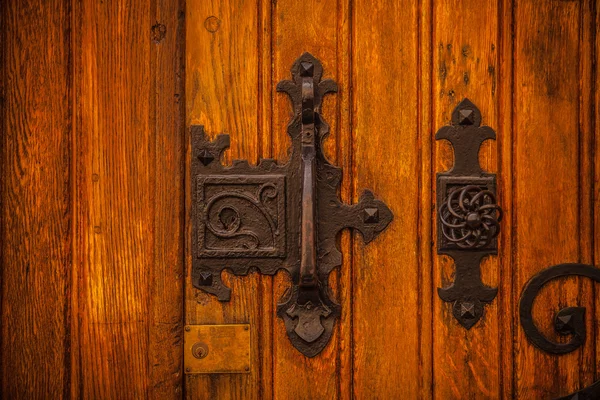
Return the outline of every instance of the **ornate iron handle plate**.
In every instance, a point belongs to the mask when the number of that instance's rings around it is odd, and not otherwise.
[[[454,259],[456,266],[455,280],[449,287],[437,289],[441,300],[453,303],[453,314],[460,324],[469,330],[483,315],[483,302],[490,302],[496,297],[497,289],[486,286],[481,282],[480,261],[487,255],[497,253],[497,238],[503,213],[496,201],[496,176],[483,171],[479,165],[478,154],[481,144],[488,139],[495,139],[496,135],[491,127],[481,126],[481,115],[479,110],[469,99],[464,99],[455,109],[452,114],[452,125],[443,127],[436,134],[436,140],[446,139],[451,142],[454,151],[455,159],[453,168],[437,175],[438,233],[438,254],[446,254]]]
[[[229,147],[229,135],[220,135],[212,142],[207,140],[202,126],[192,126],[192,217],[193,221],[192,246],[193,265],[192,278],[194,286],[217,297],[222,301],[229,301],[232,291],[221,281],[221,273],[225,268],[237,275],[246,275],[252,267],[271,276],[281,269],[288,270],[293,283],[277,307],[277,315],[284,320],[288,336],[293,346],[308,357],[317,356],[330,340],[335,320],[340,314],[340,305],[332,299],[327,278],[332,269],[341,265],[341,254],[336,245],[336,235],[344,228],[358,228],[367,244],[386,228],[393,218],[389,208],[369,191],[363,193],[357,205],[342,204],[337,194],[341,179],[341,169],[330,164],[322,152],[322,141],[329,132],[329,127],[320,114],[323,96],[337,91],[337,84],[332,80],[322,80],[323,69],[320,61],[307,52],[296,60],[291,69],[292,79],[279,82],[277,90],[288,94],[293,104],[294,116],[286,129],[292,140],[290,159],[285,165],[270,159],[263,159],[254,167],[244,160],[235,160],[231,166],[223,166],[219,161],[224,150]]]

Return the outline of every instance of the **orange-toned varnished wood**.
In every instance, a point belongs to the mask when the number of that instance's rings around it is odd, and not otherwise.
[[[138,0],[124,7],[108,2],[83,1],[75,4],[74,31],[75,142],[73,158],[76,167],[75,240],[76,306],[74,313],[79,345],[73,351],[78,381],[73,384],[73,397],[94,398],[176,398],[181,396],[181,348],[183,272],[183,92],[182,70],[183,14],[181,3]]]
[[[421,352],[429,346],[422,347],[421,339],[431,343],[431,336],[421,336],[422,314],[418,310],[431,307],[431,296],[425,297],[420,289],[422,277],[421,268],[429,269],[428,256],[422,254],[421,240],[430,242],[429,237],[421,234],[428,231],[421,218],[421,185],[430,186],[429,178],[423,181],[420,149],[422,136],[430,134],[422,130],[419,121],[420,112],[428,106],[418,102],[421,95],[420,80],[420,16],[423,5],[413,1],[392,2],[380,1],[358,1],[353,4],[352,99],[353,179],[353,193],[355,201],[364,188],[370,188],[387,203],[394,214],[394,221],[384,233],[367,247],[357,235],[354,241],[352,289],[353,309],[353,393],[356,398],[406,398],[429,397],[430,386],[423,386],[423,377],[431,368],[429,356]]]
[[[70,44],[71,12],[69,1],[56,0],[40,3],[35,1],[1,2],[1,32],[2,53],[0,65],[1,127],[1,158],[0,203],[2,208],[1,265],[2,270],[1,373],[0,398],[28,398],[44,396],[59,398],[69,394],[71,366],[70,356],[72,335],[69,323],[71,317],[72,223],[71,158],[72,74],[72,56]]]
[[[349,121],[349,21],[348,1],[325,0],[318,2],[308,2],[300,0],[282,0],[276,2],[272,11],[273,19],[272,31],[273,43],[273,83],[290,78],[290,68],[296,58],[307,50],[323,63],[324,77],[334,79],[340,88],[340,92],[324,97],[322,115],[330,126],[330,136],[325,142],[325,154],[332,163],[344,168],[344,179],[341,191],[342,199],[349,201],[349,180],[351,160]],[[341,243],[344,248],[343,253],[347,255],[341,268],[332,273],[329,280],[343,313],[329,344],[318,357],[309,359],[300,354],[289,342],[281,319],[275,318],[273,328],[273,395],[277,398],[312,399],[316,398],[331,399],[341,398],[342,391],[349,393],[350,371],[350,293],[349,236],[345,234]],[[283,94],[276,94],[273,103],[273,153],[276,158],[285,161],[290,141],[286,127],[292,116],[292,108],[288,98]],[[281,298],[290,283],[286,274],[281,273],[274,279],[273,305]]]
[[[211,1],[187,0],[186,41],[186,85],[187,123],[204,125],[208,135],[213,136],[220,133],[229,133],[231,137],[231,148],[226,155],[226,160],[247,159],[254,164],[260,156],[265,157],[269,154],[261,151],[262,144],[269,132],[258,129],[265,123],[262,114],[264,98],[259,97],[264,77],[261,68],[270,68],[270,62],[263,59],[263,52],[258,52],[264,42],[264,36],[259,26],[264,26],[264,13],[269,13],[269,5],[247,0]],[[251,356],[252,364],[250,374],[204,375],[187,375],[185,379],[186,397],[192,399],[257,399],[267,395],[271,389],[272,348],[270,331],[274,310],[271,304],[271,278],[254,274],[244,277],[236,277],[226,273],[224,282],[232,288],[231,302],[221,303],[213,297],[192,287],[190,278],[191,260],[189,258],[186,288],[185,324],[208,324],[249,323],[251,327]]]
[[[587,344],[570,355],[548,355],[529,344],[519,323],[518,304],[523,286],[534,274],[556,263],[570,262],[595,263],[600,243],[596,181],[600,180],[598,46],[598,4],[592,0],[399,0],[187,0],[161,1],[23,0],[0,4],[0,240],[1,280],[0,398],[145,399],[549,399],[589,385],[598,377],[598,288],[584,279],[565,279],[546,286],[534,307],[534,319],[548,337],[557,339],[552,327],[554,312],[567,305],[586,306]],[[231,148],[225,160],[271,158],[285,163],[290,140],[285,129],[292,111],[288,97],[274,91],[278,80],[289,79],[292,62],[307,50],[323,62],[326,77],[338,81],[340,92],[324,99],[322,114],[332,128],[324,150],[332,163],[344,169],[340,195],[345,202],[356,202],[364,189],[370,189],[392,209],[396,219],[369,247],[358,234],[340,234],[343,265],[331,274],[330,284],[343,312],[330,342],[320,355],[307,359],[289,343],[282,321],[275,316],[276,305],[290,283],[288,275],[236,277],[224,272],[224,280],[233,290],[231,301],[223,303],[191,286],[190,225],[189,124],[203,124],[209,136],[231,134]],[[463,97],[469,97],[481,110],[484,124],[496,129],[498,140],[485,143],[479,155],[483,167],[498,174],[498,198],[505,211],[498,253],[482,262],[483,282],[500,290],[482,319],[468,332],[453,319],[450,305],[440,300],[436,290],[454,280],[453,261],[436,253],[436,173],[449,169],[454,159],[449,144],[435,141],[435,131],[450,122],[451,111]],[[243,324],[250,324],[250,373],[183,375],[183,337],[184,324]]]
[[[589,2],[552,2],[518,1],[514,9],[514,59],[513,114],[511,144],[513,151],[512,168],[513,196],[511,213],[512,227],[510,234],[512,249],[513,296],[516,300],[524,284],[533,274],[551,265],[564,262],[592,262],[591,208],[592,182],[589,178],[591,165],[590,150],[592,133],[589,123],[580,119],[590,113],[585,109],[590,97],[590,72],[591,46],[582,44],[583,39],[590,40],[590,25],[583,16],[591,10]],[[514,309],[515,334],[514,359],[514,395],[519,398],[548,398],[567,393],[594,382],[594,361],[595,323],[589,318],[594,312],[588,312],[588,340],[580,350],[559,357],[543,353],[527,343],[518,323],[518,312]],[[532,314],[540,327],[549,337],[556,337],[552,328],[552,315],[563,305],[577,303],[592,310],[593,301],[589,283],[570,278],[548,285],[541,294]]]
[[[494,2],[466,1],[435,2],[433,11],[436,23],[433,27],[433,120],[434,132],[450,123],[452,110],[466,96],[482,111],[482,125],[489,125],[497,131],[498,140],[504,140],[503,132],[499,132],[498,117],[499,82],[498,73],[500,54],[498,47],[499,27],[498,4]],[[435,296],[433,314],[433,380],[435,384],[432,397],[439,399],[458,398],[496,398],[500,396],[501,369],[499,334],[499,298],[485,307],[483,318],[469,330],[465,330],[455,319],[452,313],[452,304],[444,302],[437,296],[437,288],[449,286],[454,279],[455,266],[451,257],[435,255],[433,271],[433,283]],[[454,161],[450,142],[440,141],[434,145],[433,162],[435,172],[445,171],[452,167]],[[485,259],[481,266],[483,283],[497,288],[499,280],[499,269],[498,256]],[[480,163],[485,170],[497,172],[497,142],[487,141],[480,150]]]

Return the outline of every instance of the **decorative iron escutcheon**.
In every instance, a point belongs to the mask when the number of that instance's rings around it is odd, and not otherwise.
[[[281,269],[288,270],[293,284],[277,307],[277,315],[284,320],[288,336],[294,347],[310,358],[321,352],[331,337],[335,320],[340,314],[340,305],[332,299],[327,279],[332,269],[341,265],[341,254],[337,247],[336,236],[344,228],[358,228],[367,244],[384,230],[393,219],[390,209],[369,191],[363,193],[358,204],[346,205],[339,200],[337,192],[341,181],[341,170],[328,162],[322,151],[322,142],[329,132],[329,127],[319,113],[324,95],[337,91],[337,84],[332,80],[321,80],[323,69],[320,61],[306,52],[294,62],[291,71],[293,79],[279,82],[277,90],[288,94],[293,104],[294,115],[286,130],[292,139],[290,159],[285,165],[270,159],[261,159],[257,166],[250,166],[246,160],[235,160],[231,166],[223,166],[219,161],[224,150],[229,147],[229,135],[220,135],[212,142],[207,140],[202,126],[191,126],[192,151],[193,285],[223,301],[230,301],[231,291],[221,280],[221,271],[226,268],[236,275],[246,275],[252,267],[271,276]]]
[[[438,289],[438,294],[442,300],[453,303],[453,315],[464,328],[470,329],[483,315],[483,303],[490,302],[496,297],[497,289],[484,285],[481,280],[480,261],[489,254],[497,254],[497,239],[503,212],[496,202],[496,176],[483,171],[479,164],[478,155],[481,144],[488,139],[495,139],[496,135],[491,127],[481,126],[481,112],[469,99],[464,99],[452,112],[452,125],[443,127],[436,132],[436,140],[447,139],[452,145],[455,157],[453,168],[446,172],[437,174],[438,234],[438,254],[448,255],[454,259],[456,267],[455,281],[448,287]]]
[[[580,276],[589,278],[600,283],[600,270],[590,265],[576,263],[554,265],[543,270],[529,280],[522,293],[519,304],[520,323],[526,336],[531,343],[544,352],[558,355],[567,354],[574,351],[582,346],[586,341],[585,307],[564,307],[556,313],[554,321],[554,331],[561,336],[572,336],[568,342],[557,343],[546,338],[537,327],[533,320],[532,312],[534,300],[545,285],[554,280],[574,276]],[[562,397],[556,400],[591,400],[600,398],[600,379],[591,385],[572,394]]]

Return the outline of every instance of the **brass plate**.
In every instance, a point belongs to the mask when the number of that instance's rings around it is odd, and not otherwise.
[[[250,324],[228,324],[226,325],[186,325],[184,331],[184,369],[186,374],[240,373],[250,373]]]

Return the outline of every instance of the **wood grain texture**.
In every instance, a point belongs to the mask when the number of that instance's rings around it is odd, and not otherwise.
[[[115,3],[78,2],[74,11],[77,15],[75,30],[76,138],[76,238],[78,361],[78,382],[73,389],[73,398],[175,398],[181,395],[180,383],[183,258],[182,128],[181,89],[181,38],[180,3],[155,3],[139,0],[124,8]]]
[[[419,34],[418,41],[419,47],[418,62],[419,68],[417,81],[418,99],[418,143],[419,147],[418,160],[420,171],[419,181],[420,199],[418,221],[419,225],[418,248],[420,258],[419,262],[418,283],[419,296],[417,316],[419,323],[419,382],[418,397],[422,399],[430,399],[433,395],[433,297],[434,293],[433,280],[434,239],[433,221],[436,209],[432,205],[433,198],[432,183],[433,172],[432,149],[434,139],[432,122],[433,100],[433,52],[435,48],[432,38],[433,8],[434,0],[421,0],[419,4],[418,17]]]
[[[155,143],[151,125],[150,88],[151,74],[149,66],[151,40],[149,29],[151,22],[148,2],[140,1],[132,7],[122,8],[110,3],[81,2],[77,7],[78,23],[76,28],[78,43],[76,80],[78,84],[76,123],[78,132],[76,153],[78,194],[77,248],[80,355],[79,398],[146,397],[148,392],[147,379],[150,373],[148,360],[149,340],[150,271],[153,266],[155,195],[153,186]]]
[[[596,1],[514,0],[482,1],[248,0],[131,0],[126,3],[85,0],[22,1],[0,4],[0,127],[0,260],[2,268],[0,398],[308,399],[435,398],[553,398],[592,384],[599,367],[597,326],[600,307],[593,284],[583,279],[560,280],[545,287],[534,307],[534,319],[549,338],[557,339],[551,325],[555,311],[570,304],[587,307],[587,340],[582,349],[565,356],[548,355],[530,345],[518,320],[518,300],[525,282],[549,265],[566,262],[594,263],[600,243],[596,181],[600,179],[598,128],[598,5]],[[309,360],[291,346],[274,308],[290,282],[286,274],[223,278],[233,289],[232,301],[224,304],[191,286],[188,155],[187,125],[203,124],[209,134],[230,133],[232,145],[225,160],[273,157],[285,163],[290,140],[285,130],[292,111],[287,96],[275,93],[275,83],[290,76],[292,62],[305,50],[322,60],[326,78],[336,79],[341,91],[326,98],[322,114],[332,128],[324,148],[330,161],[343,169],[342,200],[352,203],[367,188],[390,206],[396,218],[387,230],[367,247],[359,235],[341,234],[343,266],[333,272],[329,282],[343,310],[330,343],[320,355]],[[479,158],[485,169],[498,173],[498,197],[505,211],[498,257],[489,257],[482,266],[484,283],[499,287],[499,295],[485,310],[485,317],[468,332],[460,327],[435,291],[453,280],[453,261],[436,254],[435,172],[448,170],[453,160],[449,144],[434,142],[435,131],[450,121],[450,112],[463,97],[468,97],[481,109],[484,124],[496,129],[499,140],[485,144]],[[250,323],[252,328],[251,373],[185,376],[181,369],[183,324]]]
[[[150,60],[151,79],[150,104],[153,108],[150,128],[155,140],[153,189],[155,193],[154,232],[154,261],[151,267],[151,278],[149,284],[151,300],[149,307],[151,315],[149,323],[149,399],[180,399],[183,393],[182,346],[184,278],[185,232],[184,228],[185,202],[184,182],[185,142],[185,78],[184,74],[185,60],[185,0],[162,0],[151,3],[152,17]]]
[[[518,1],[514,9],[514,61],[513,168],[512,241],[513,250],[514,298],[518,298],[521,289],[527,280],[542,269],[558,263],[591,261],[591,236],[586,231],[591,223],[589,208],[592,182],[588,179],[591,160],[584,157],[589,151],[591,133],[586,121],[581,125],[581,99],[589,99],[590,85],[581,86],[582,66],[588,65],[590,55],[583,52],[588,46],[581,46],[582,25],[585,2],[550,2]],[[593,380],[595,330],[589,325],[587,343],[579,350],[567,355],[559,356],[545,354],[527,342],[518,321],[518,313],[514,311],[516,331],[514,371],[514,395],[518,398],[550,398],[568,393]],[[575,303],[589,308],[593,302],[589,283],[584,284],[571,277],[546,285],[534,307],[534,319],[540,328],[548,337],[557,339],[552,327],[553,314],[563,305]],[[582,82],[590,82],[587,76]]]
[[[349,93],[349,72],[350,60],[348,55],[349,37],[349,10],[347,1],[327,0],[316,2],[309,2],[298,0],[279,0],[273,10],[273,74],[275,82],[290,78],[290,68],[297,57],[307,50],[322,62],[324,70],[324,79],[334,79],[340,88],[339,92],[325,97],[321,114],[330,126],[330,134],[325,142],[324,151],[330,162],[343,168],[342,199],[349,201],[351,150],[347,144],[350,140],[348,99]],[[292,346],[285,332],[283,321],[276,317],[273,329],[273,393],[275,398],[313,399],[318,398],[337,399],[345,392],[348,397],[351,379],[350,350],[350,281],[349,235],[344,233],[340,243],[344,256],[343,265],[331,274],[329,282],[334,292],[334,297],[342,306],[342,316],[338,322],[330,342],[319,356],[311,359],[305,357]],[[273,143],[274,155],[279,161],[287,160],[290,140],[285,127],[294,115],[287,95],[276,94],[273,104]],[[278,302],[290,284],[288,275],[281,273],[275,277],[273,303]]]
[[[255,162],[269,154],[259,154],[265,135],[264,99],[260,92],[265,90],[263,67],[270,71],[270,63],[260,59],[264,53],[259,51],[258,43],[264,43],[264,34],[258,27],[265,27],[265,4],[249,0],[215,1],[188,0],[186,6],[187,13],[186,28],[186,88],[187,124],[204,124],[207,134],[214,136],[220,133],[229,133],[231,137],[231,148],[226,155],[226,160],[245,159]],[[186,288],[186,304],[185,319],[187,324],[245,323],[251,324],[251,372],[247,374],[209,375],[190,375],[185,377],[186,397],[196,399],[247,399],[260,398],[271,391],[271,360],[270,325],[275,311],[271,303],[271,278],[252,273],[248,276],[238,277],[225,273],[224,283],[232,288],[231,302],[221,303],[214,297],[192,287],[190,278],[191,262],[188,251],[188,269]],[[258,131],[258,124],[262,125],[264,131]]]
[[[1,379],[0,397],[8,399],[40,397],[60,398],[68,396],[70,388],[70,320],[72,214],[71,179],[72,89],[70,36],[71,12],[69,1],[55,0],[41,3],[35,1],[1,2],[2,61],[0,65],[1,165],[0,203],[2,208],[1,263],[2,268]]]
[[[499,63],[498,38],[499,31],[498,6],[495,2],[465,1],[439,1],[434,4],[435,23],[433,27],[433,120],[434,132],[450,123],[452,110],[466,96],[482,111],[482,124],[498,130],[498,113],[497,72]],[[455,265],[450,256],[436,256],[433,269],[434,301],[433,344],[434,398],[442,399],[455,398],[498,398],[500,394],[500,374],[499,315],[498,298],[485,307],[483,318],[471,330],[466,330],[457,322],[452,313],[452,304],[443,302],[437,294],[437,287],[448,287],[454,279]],[[437,141],[434,148],[433,161],[436,172],[446,171],[452,167],[454,160],[451,145],[445,141]],[[497,172],[497,142],[487,141],[482,147],[479,154],[480,163],[485,171]],[[481,266],[483,283],[492,287],[498,287],[499,264],[496,256],[485,259]],[[498,131],[498,139],[502,137]]]
[[[498,74],[498,109],[497,152],[498,162],[497,185],[498,199],[505,212],[498,241],[499,251],[498,258],[499,266],[498,299],[498,306],[502,312],[498,312],[499,322],[499,329],[498,334],[501,359],[500,382],[500,399],[514,398],[514,335],[513,316],[518,299],[514,298],[514,286],[512,257],[513,251],[513,177],[513,148],[512,144],[514,133],[512,122],[513,118],[513,103],[514,99],[513,84],[514,73],[513,66],[513,0],[502,0],[499,4],[498,17],[499,31],[497,48],[499,53]]]
[[[356,398],[416,398],[421,389],[423,369],[430,369],[431,365],[419,365],[426,359],[421,359],[419,309],[430,307],[430,298],[422,298],[420,289],[421,273],[419,269],[422,262],[419,226],[420,222],[421,168],[418,155],[420,150],[418,97],[419,54],[418,2],[355,1],[353,5],[353,53],[352,84],[354,173],[353,182],[355,200],[364,188],[369,188],[388,204],[394,215],[394,221],[381,236],[365,247],[360,238],[355,239],[353,281],[353,344],[354,366],[353,393]]]

